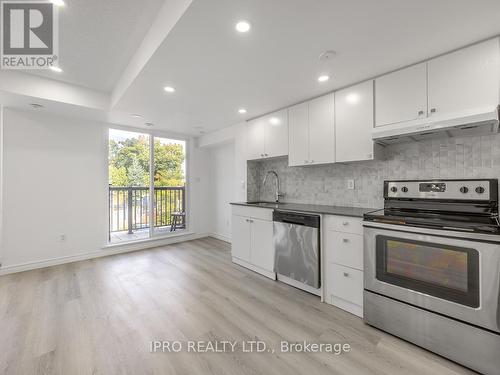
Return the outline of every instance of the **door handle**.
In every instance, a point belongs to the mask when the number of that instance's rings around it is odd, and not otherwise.
[[[423,110],[419,110],[421,111],[418,111],[418,116],[420,116],[424,115],[424,111]]]
[[[345,277],[349,277],[349,273],[345,272],[343,272],[343,276]]]
[[[342,225],[346,226],[350,223],[346,221],[345,221],[341,223],[343,224]]]
[[[347,238],[343,238],[343,242],[346,243],[350,242],[349,241]]]

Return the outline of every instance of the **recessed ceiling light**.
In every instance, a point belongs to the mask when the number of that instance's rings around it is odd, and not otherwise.
[[[53,0],[51,1],[54,5],[59,6],[64,6],[65,4],[63,0]]]
[[[164,90],[169,93],[171,93],[175,92],[175,88],[170,86],[166,86],[165,88],[164,86]]]
[[[137,118],[142,118],[143,116],[139,114],[131,114],[132,117]]]
[[[239,110],[238,108],[238,113],[243,114],[247,113],[247,110],[244,108],[240,108]]]
[[[29,106],[34,109],[39,109],[44,108],[44,106],[40,104],[36,103],[30,103]]]
[[[245,33],[249,31],[251,27],[250,23],[248,21],[242,20],[236,23],[236,30],[241,33]]]
[[[56,66],[50,66],[50,70],[51,70],[58,73],[64,72],[63,71],[60,67]]]
[[[150,122],[146,122],[145,125],[146,126],[150,127],[154,126],[154,123]]]
[[[318,81],[320,82],[324,82],[328,81],[330,77],[327,75],[322,75],[318,77]]]
[[[279,118],[275,117],[271,117],[269,121],[272,125],[277,125],[281,123],[279,122],[281,122]]]

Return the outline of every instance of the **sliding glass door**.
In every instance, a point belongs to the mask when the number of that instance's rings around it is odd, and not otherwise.
[[[154,221],[153,234],[161,234],[175,232],[186,228],[186,203],[185,180],[185,142],[171,139],[154,137],[153,160],[153,175],[154,197],[153,219]]]
[[[186,191],[185,187],[186,165],[186,141],[155,137],[149,134],[113,129],[109,129],[109,152],[108,157],[109,179],[109,239],[110,243],[125,242],[147,239],[155,235],[166,235],[186,229]]]

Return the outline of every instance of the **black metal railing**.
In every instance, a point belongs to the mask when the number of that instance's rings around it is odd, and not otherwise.
[[[109,186],[109,232],[128,231],[131,235],[134,231],[150,227],[150,209],[149,200],[150,192],[148,187],[125,187]],[[154,187],[153,214],[154,227],[165,227],[172,225],[172,213],[177,212],[185,212],[185,186],[179,187]]]

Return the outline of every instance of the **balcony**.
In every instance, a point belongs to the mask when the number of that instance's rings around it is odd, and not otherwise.
[[[151,214],[149,200],[150,192],[148,187],[129,187],[109,186],[109,240],[111,243],[137,240],[149,238]],[[154,187],[153,213],[152,216],[154,234],[167,233],[173,231],[173,213],[185,213],[185,186],[178,187]],[[183,229],[186,227],[185,216],[177,217],[177,222],[175,230]]]

